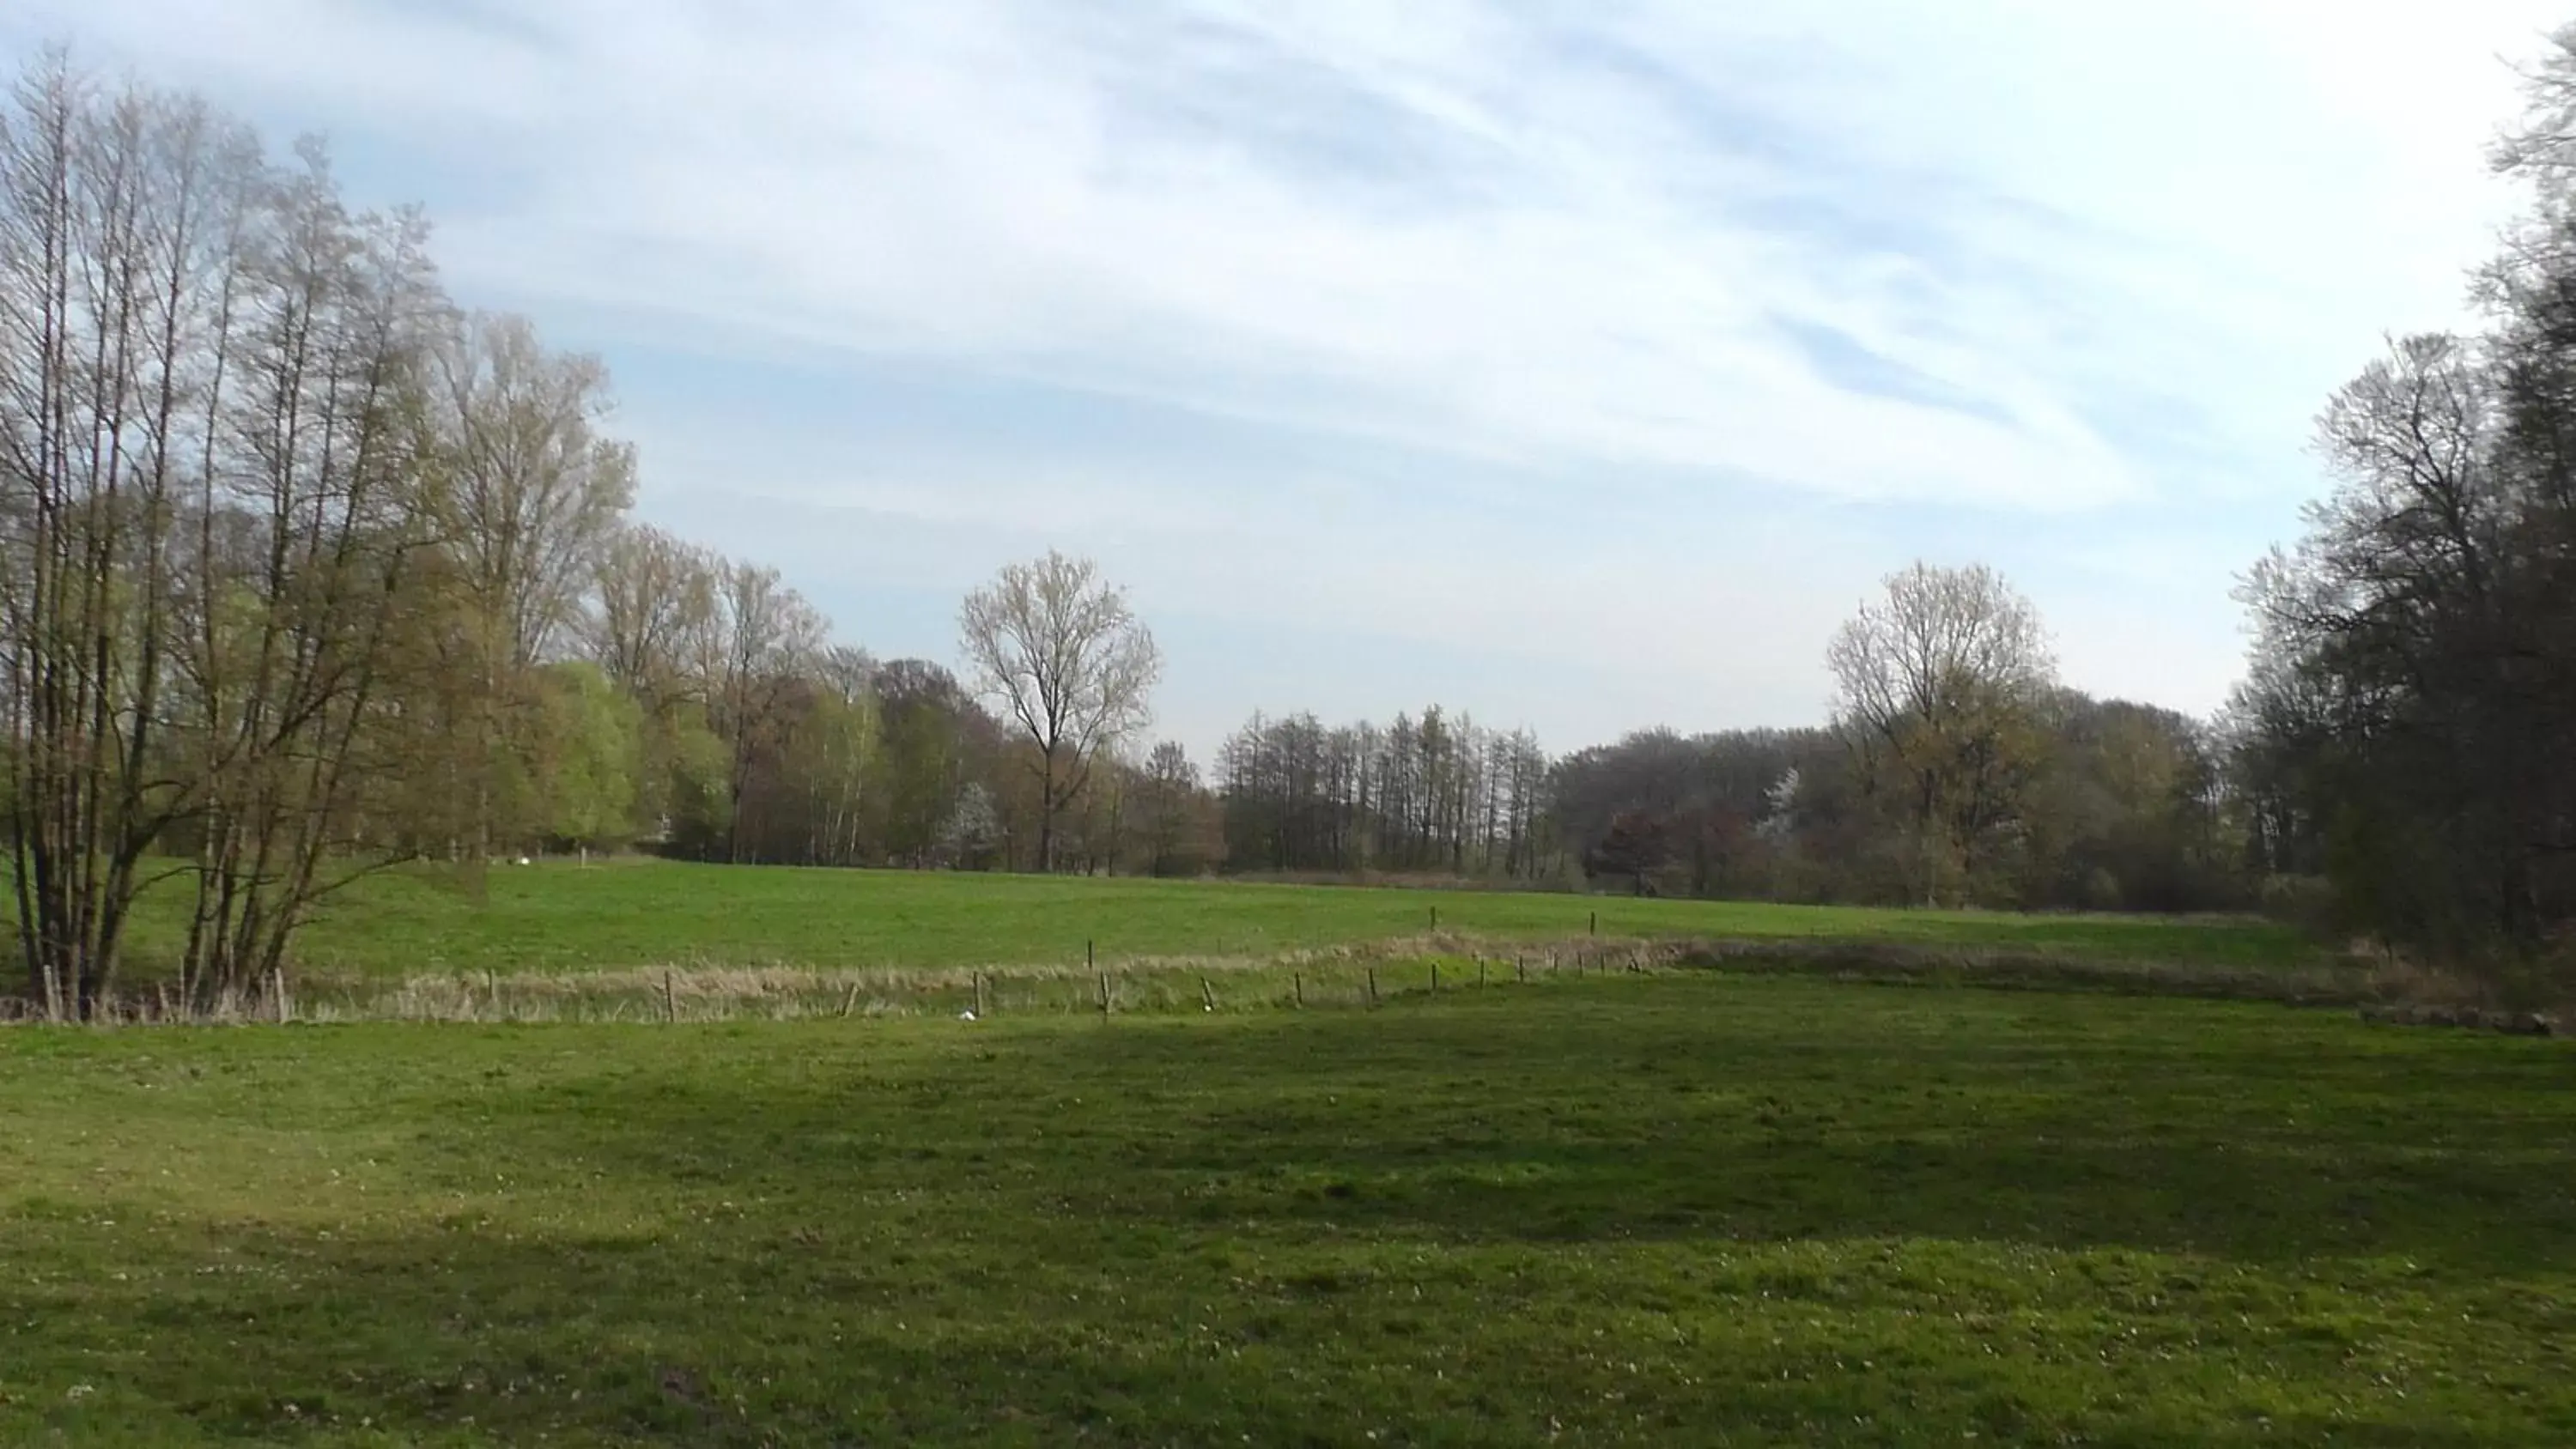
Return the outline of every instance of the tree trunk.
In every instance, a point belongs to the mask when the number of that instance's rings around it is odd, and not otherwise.
[[[1037,847],[1036,870],[1038,874],[1052,874],[1054,865],[1055,816],[1060,805],[1056,797],[1056,744],[1050,740],[1041,748],[1041,814]]]

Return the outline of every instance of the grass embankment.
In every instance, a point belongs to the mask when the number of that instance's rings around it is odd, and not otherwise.
[[[1176,957],[1251,959],[1424,935],[1436,913],[1441,932],[1499,942],[1576,940],[1597,925],[1602,937],[1844,941],[2245,967],[2304,964],[2316,954],[2294,929],[2259,921],[1858,909],[1541,894],[736,867],[626,862],[587,868],[564,863],[490,869],[478,901],[446,871],[414,870],[373,877],[332,898],[297,943],[306,975],[387,979],[454,972],[549,973],[672,965],[817,968],[1023,966],[1081,963],[1089,943],[1105,963]],[[175,958],[184,930],[185,891],[167,885],[145,899],[130,951],[139,977]]]
[[[2576,1443],[2576,1211],[2568,1196],[2576,1058],[2565,1043],[2368,1028],[2344,1014],[2143,998],[1882,990],[1690,973],[1407,998],[1375,1012],[603,1027],[364,1027],[0,1034],[0,1442],[166,1446],[269,1440],[316,1445],[1039,1443],[2538,1444]]]

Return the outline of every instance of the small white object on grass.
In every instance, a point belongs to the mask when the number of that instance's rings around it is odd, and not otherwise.
[[[523,854],[517,861],[518,865],[524,867],[532,864],[531,859]]]
[[[969,1009],[960,1012],[960,1021],[973,1022],[978,1019],[976,1014],[973,1010]]]

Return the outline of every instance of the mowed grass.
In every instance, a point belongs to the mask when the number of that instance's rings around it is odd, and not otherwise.
[[[2315,951],[2293,928],[2263,921],[1886,910],[1540,894],[1296,886],[1241,883],[707,866],[629,860],[585,867],[566,862],[490,869],[478,901],[449,871],[413,870],[372,877],[329,899],[296,947],[306,973],[390,977],[454,971],[554,972],[664,965],[859,967],[1029,966],[1084,961],[1087,948],[1107,963],[1157,957],[1259,957],[1423,935],[1432,928],[1498,940],[1556,940],[1601,935],[1897,942],[1957,950],[1999,949],[2205,965],[2260,966],[2306,962]],[[184,937],[185,890],[167,884],[146,898],[129,955],[139,976],[167,968]]]
[[[363,1027],[0,1033],[0,1443],[133,1445],[1582,1444],[2576,1444],[2576,1054],[2563,1042],[2367,1027],[2341,1013],[2163,999],[1887,988],[1685,972],[1406,997],[1377,1011],[611,1027]]]

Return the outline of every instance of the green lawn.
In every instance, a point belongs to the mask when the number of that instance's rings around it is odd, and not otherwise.
[[[2293,929],[2265,922],[1878,910],[1530,894],[705,866],[632,861],[585,868],[566,863],[492,869],[479,904],[443,873],[423,871],[375,877],[334,898],[298,944],[307,973],[390,976],[457,971],[553,971],[680,964],[860,967],[1022,966],[1081,961],[1089,941],[1105,962],[1168,956],[1259,956],[1426,933],[1436,908],[1441,929],[1503,939],[1561,939],[1584,936],[1597,912],[1601,934],[1892,941],[1961,948],[1993,947],[2211,965],[2258,966],[2305,961],[2313,951]],[[183,892],[168,886],[147,898],[131,958],[141,973],[175,957],[182,934]]]
[[[2363,1026],[2347,1014],[2160,999],[1887,988],[1683,972],[1402,997],[1380,1010],[612,1027],[365,1027],[0,1032],[0,1443],[120,1445],[1548,1444],[2576,1444],[2576,1053],[2565,1042]],[[962,952],[1023,938],[959,921],[929,937]],[[1083,902],[1095,888],[985,882],[995,896]],[[1540,903],[1462,900],[1461,911],[1539,912]],[[931,888],[868,876],[846,890]]]

